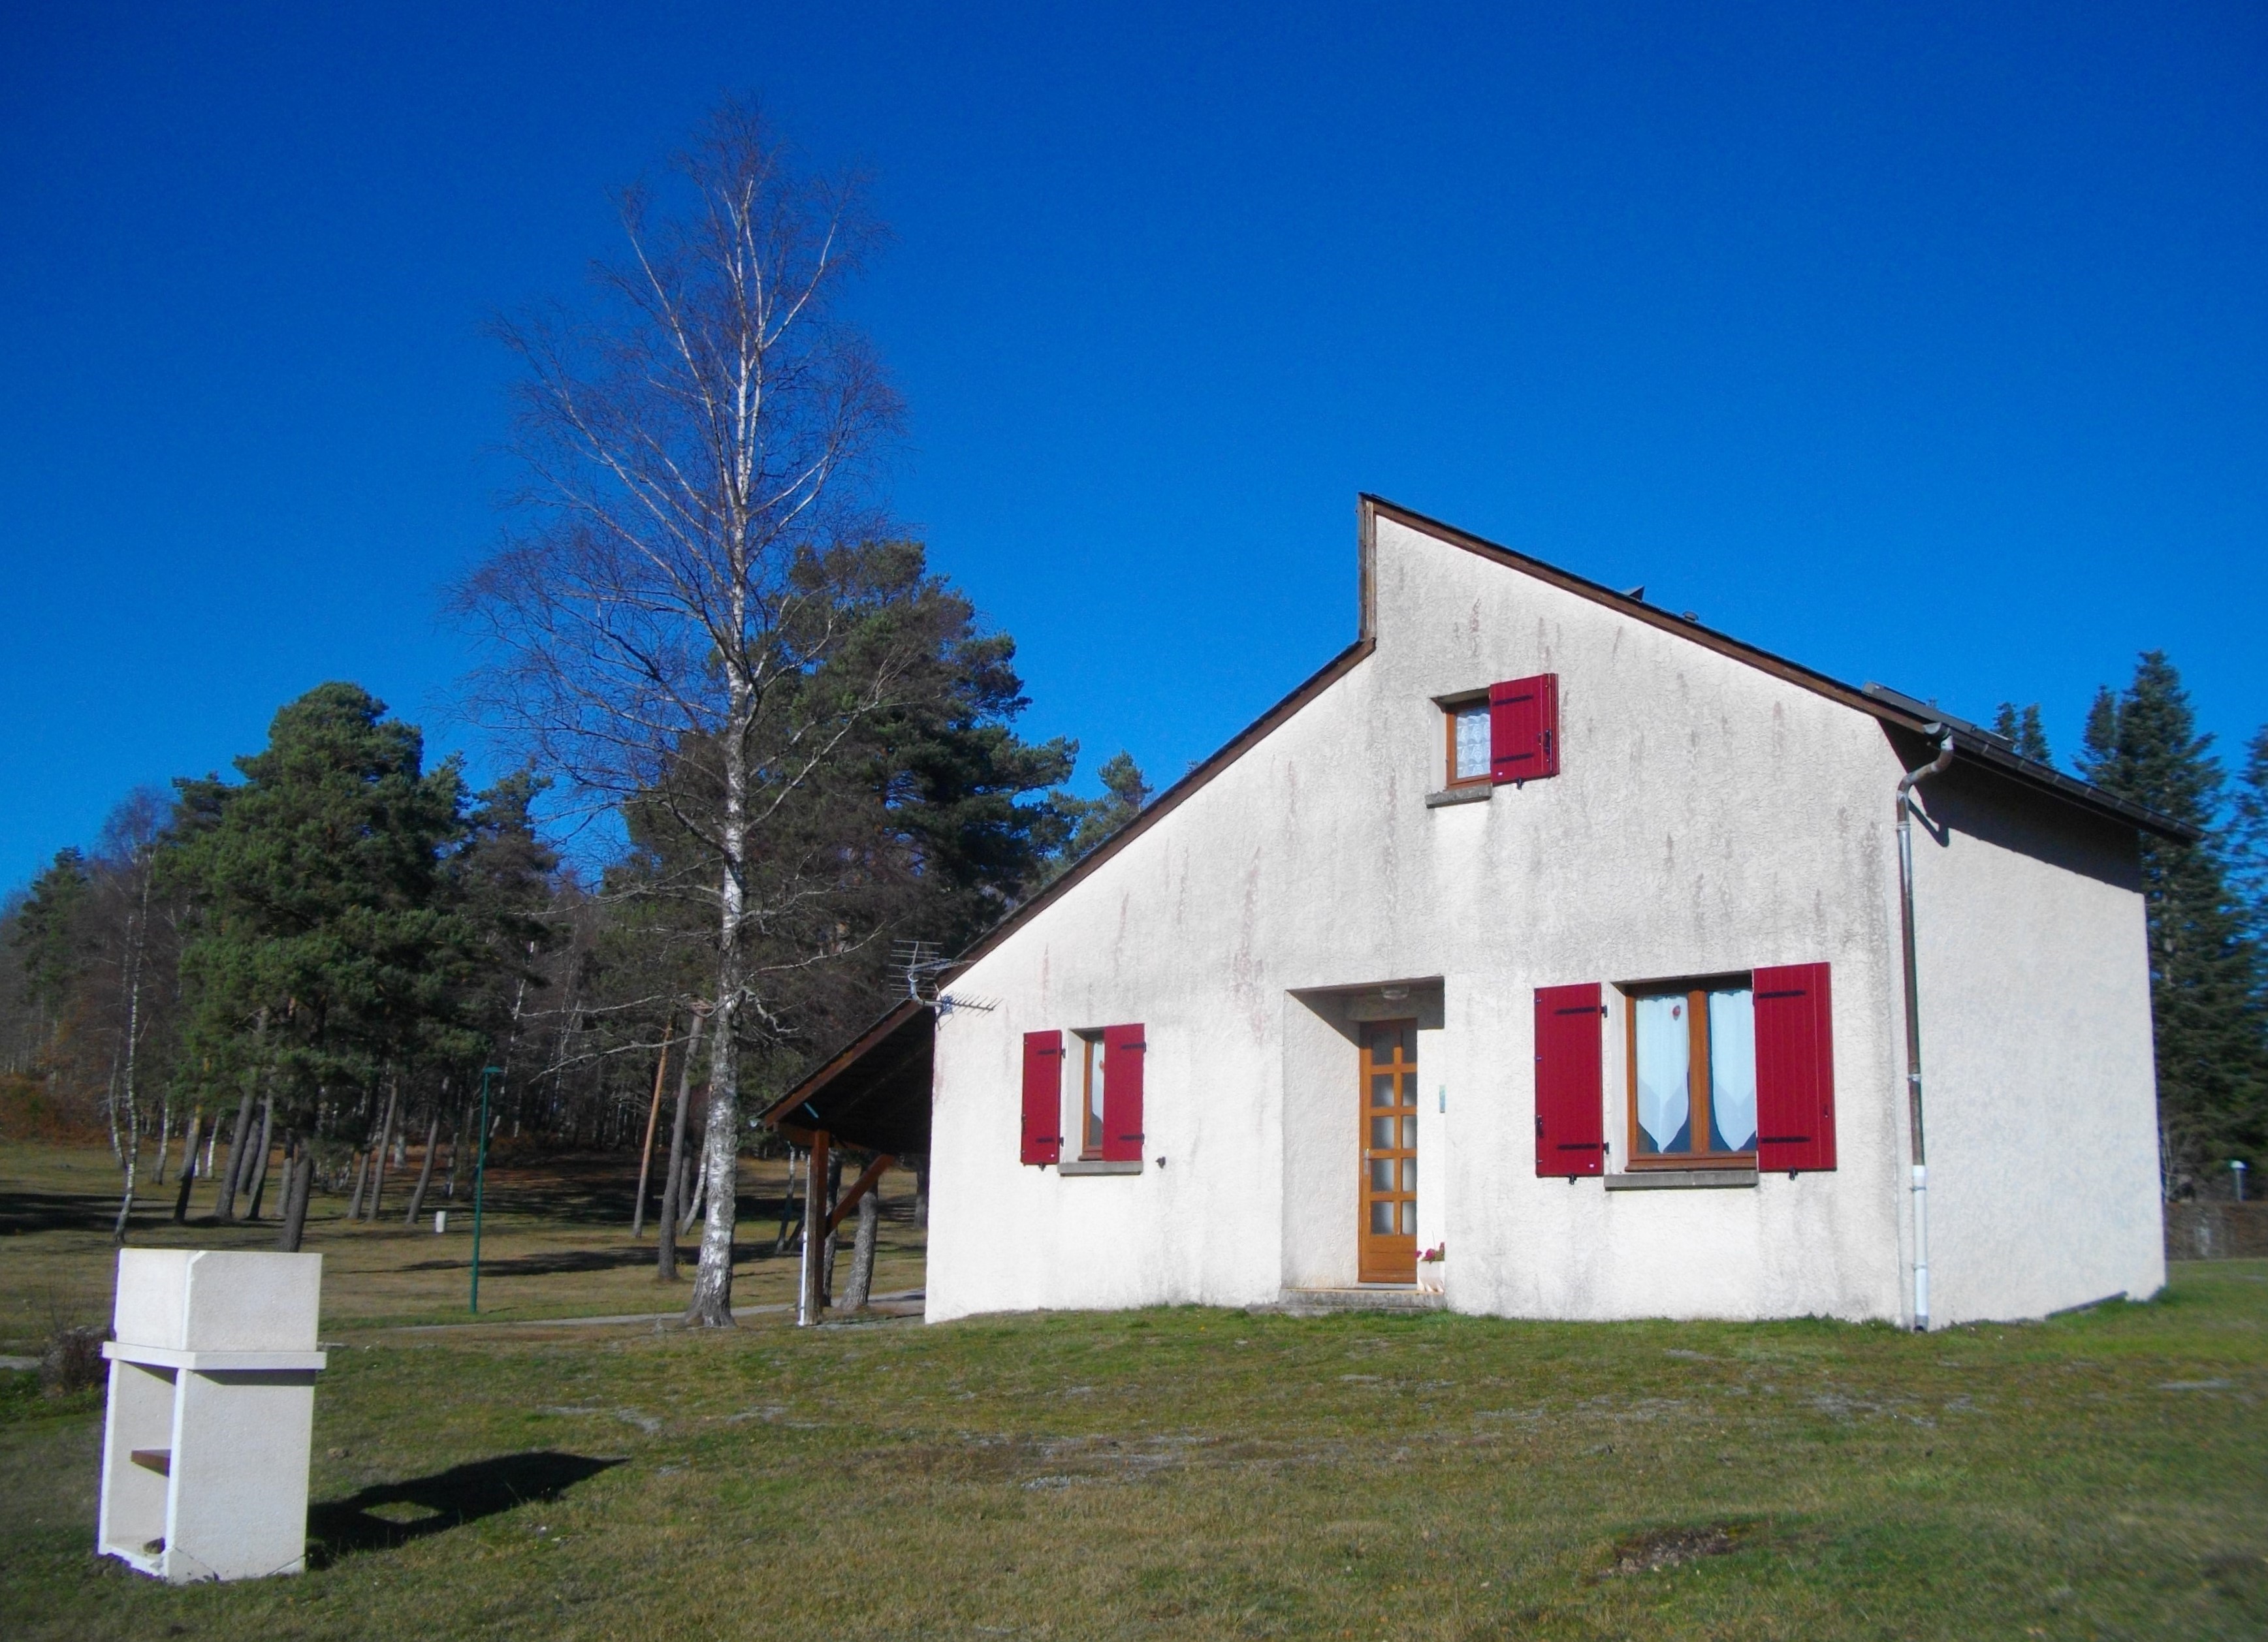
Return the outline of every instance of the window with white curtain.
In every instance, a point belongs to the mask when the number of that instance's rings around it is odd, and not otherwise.
[[[1672,1163],[1687,1167],[1753,1164],[1756,1133],[1756,1083],[1752,991],[1746,976],[1625,988],[1630,1109],[1628,1158],[1634,1167]]]
[[[1488,782],[1491,777],[1491,737],[1490,707],[1484,696],[1443,706],[1447,725],[1447,785],[1453,787]]]

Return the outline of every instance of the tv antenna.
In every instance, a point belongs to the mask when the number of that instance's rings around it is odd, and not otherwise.
[[[937,983],[939,976],[953,965],[942,958],[937,943],[916,939],[902,939],[893,942],[891,955],[892,967],[902,974],[906,998],[934,1006],[938,1000]]]

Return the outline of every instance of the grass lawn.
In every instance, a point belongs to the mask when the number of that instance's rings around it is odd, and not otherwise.
[[[46,1638],[865,1637],[2254,1637],[2268,1625],[2268,1262],[2181,1266],[2167,1296],[2040,1323],[1915,1336],[1829,1323],[1548,1325],[1422,1314],[1301,1318],[1200,1310],[856,1324],[798,1332],[770,1313],[723,1335],[544,1324],[416,1333],[327,1321],[338,1348],[317,1393],[313,1571],[299,1579],[167,1589],[90,1555],[99,1416],[94,1403],[0,1395],[0,1637]],[[0,1244],[13,1290],[61,1232],[25,1232]]]
[[[690,1283],[657,1285],[652,1229],[637,1243],[629,1237],[637,1167],[636,1155],[512,1160],[508,1150],[490,1167],[483,1213],[480,1314],[496,1321],[681,1311]],[[0,1354],[31,1354],[60,1325],[107,1322],[116,1261],[110,1234],[121,1174],[107,1149],[0,1141]],[[438,1173],[416,1228],[402,1225],[419,1159],[413,1148],[409,1169],[389,1171],[378,1224],[348,1223],[346,1197],[318,1193],[311,1201],[304,1248],[324,1255],[324,1334],[351,1327],[464,1322],[468,1314],[472,1210],[469,1165],[453,1202],[442,1197]],[[795,1258],[770,1256],[785,1186],[785,1162],[744,1160],[734,1296],[736,1308],[788,1304],[793,1300]],[[186,1227],[171,1224],[177,1187],[149,1188],[146,1153],[143,1190],[129,1237],[135,1246],[273,1249],[278,1173],[271,1171],[264,1221],[222,1226],[212,1219],[217,1189],[198,1182]],[[920,1286],[923,1239],[912,1225],[913,1175],[898,1170],[887,1176],[874,1287],[878,1293]],[[446,1235],[433,1234],[432,1210],[448,1211]],[[680,1248],[686,1278],[699,1228]],[[847,1236],[838,1280],[848,1273]]]

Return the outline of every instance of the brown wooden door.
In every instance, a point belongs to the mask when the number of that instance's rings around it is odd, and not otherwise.
[[[1360,1117],[1362,1130],[1359,1274],[1362,1282],[1414,1283],[1417,1249],[1416,1229],[1418,1078],[1415,1020],[1364,1023],[1360,1062]]]

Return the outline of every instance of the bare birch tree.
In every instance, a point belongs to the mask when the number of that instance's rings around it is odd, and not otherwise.
[[[491,649],[472,691],[482,718],[521,741],[586,804],[659,801],[695,846],[715,946],[708,1117],[701,1168],[707,1207],[688,1322],[729,1325],[743,1039],[763,1027],[771,998],[748,953],[828,894],[826,852],[814,850],[807,870],[782,870],[797,800],[846,758],[863,724],[907,707],[937,641],[919,630],[926,578],[875,581],[859,547],[881,536],[875,468],[898,426],[899,407],[866,342],[837,311],[844,283],[877,238],[854,182],[824,179],[799,166],[747,103],[726,101],[677,162],[665,195],[633,188],[619,200],[627,256],[597,271],[595,305],[580,318],[556,312],[497,327],[524,368],[516,448],[528,476],[523,527],[460,585],[454,603]]]

